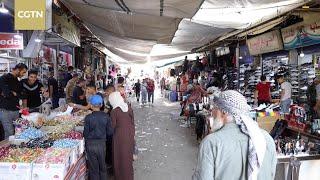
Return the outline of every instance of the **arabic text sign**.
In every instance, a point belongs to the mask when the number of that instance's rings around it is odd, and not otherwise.
[[[306,24],[301,23],[297,25],[293,25],[283,29],[281,31],[285,49],[292,49],[301,47],[306,46],[308,46],[320,43],[320,21],[317,21],[319,22],[315,22]]]
[[[278,51],[283,49],[283,45],[282,41],[280,37],[280,33],[278,30],[274,30],[276,31],[269,32],[253,38],[247,40],[247,44],[251,55],[257,55],[266,53],[271,52]]]
[[[0,33],[0,50],[22,50],[23,48],[23,34],[19,33]]]

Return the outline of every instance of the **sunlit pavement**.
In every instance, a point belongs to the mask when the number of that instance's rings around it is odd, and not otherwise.
[[[179,103],[170,103],[165,99],[160,97],[159,93],[156,93],[155,105],[151,106],[142,107],[132,99],[132,103],[135,113],[136,137],[135,137],[139,151],[138,160],[134,161],[135,177],[136,180],[186,180],[191,179],[196,164],[197,150],[198,145],[193,130],[188,128],[181,128],[178,120],[177,119],[180,109]]]

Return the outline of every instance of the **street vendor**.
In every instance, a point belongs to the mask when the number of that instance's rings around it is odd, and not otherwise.
[[[262,75],[260,79],[262,81],[257,84],[254,96],[255,98],[255,105],[259,105],[258,106],[262,104],[266,104],[266,105],[271,103],[271,95],[270,90],[271,86],[269,81],[268,83],[265,75]]]
[[[0,120],[2,123],[3,128],[5,133],[5,138],[7,138],[12,135],[14,134],[14,130],[13,123],[11,123],[19,117],[19,107],[18,109],[19,103],[19,97],[21,93],[21,86],[19,81],[18,78],[22,78],[26,73],[28,69],[26,65],[22,63],[20,63],[15,66],[11,72],[0,77]]]
[[[281,86],[280,106],[281,115],[282,114],[289,114],[291,102],[292,91],[292,87],[290,83],[286,81],[285,80],[284,75],[279,75],[277,79],[278,82]]]
[[[85,91],[86,81],[83,79],[79,79],[76,86],[73,91],[72,98],[72,103],[77,104],[84,106],[87,106],[88,103],[87,103]]]
[[[105,106],[104,95],[102,93],[98,92],[97,93],[97,88],[95,84],[90,84],[86,86],[86,94],[87,102],[90,102],[85,106],[84,106],[80,104],[73,104],[71,103],[70,105],[75,108],[83,110],[89,110],[91,108],[90,99],[91,97],[95,95],[99,95],[103,100],[102,106],[101,106],[100,110],[103,111],[105,110]]]
[[[38,71],[36,70],[29,70],[28,74],[28,78],[21,80],[22,89],[22,93],[23,107],[27,108],[32,109],[39,107],[42,103],[41,96],[42,93],[44,97],[48,97],[48,93],[47,93],[45,88],[44,88],[42,83],[38,80]]]

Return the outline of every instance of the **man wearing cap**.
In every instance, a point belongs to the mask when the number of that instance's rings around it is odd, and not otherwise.
[[[105,161],[106,157],[106,147],[105,145],[107,137],[112,135],[113,133],[112,125],[110,116],[106,113],[100,110],[101,106],[102,108],[103,100],[100,95],[94,95],[89,99],[91,107],[93,112],[85,117],[84,131],[83,135],[84,135],[86,149],[88,168],[89,166],[89,179],[99,180],[107,179],[107,166]]]
[[[250,107],[247,103],[245,97],[238,92],[233,90],[223,91],[219,96],[214,98],[212,111],[211,112],[211,117],[214,123],[212,127],[214,132],[206,137],[201,143],[198,156],[198,162],[196,170],[193,176],[193,180],[212,180],[216,179],[227,180],[274,180],[277,161],[276,154],[276,150],[274,142],[270,135],[265,131],[260,129],[255,121],[249,116]]]

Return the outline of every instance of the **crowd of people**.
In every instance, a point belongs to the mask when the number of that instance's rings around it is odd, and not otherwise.
[[[118,83],[106,85],[99,93],[96,83],[90,78],[86,80],[81,77],[78,73],[73,72],[73,68],[70,67],[65,77],[65,85],[66,103],[75,109],[86,110],[90,110],[93,112],[84,118],[84,130],[83,134],[85,141],[86,154],[89,172],[89,179],[96,180],[101,179],[107,179],[108,167],[110,173],[114,174],[115,180],[128,180],[133,179],[133,161],[136,156],[136,152],[134,136],[135,134],[134,115],[133,111],[124,91],[124,78],[118,78]],[[52,72],[50,72],[47,89],[38,79],[38,72],[32,69],[28,71],[28,67],[24,64],[17,64],[10,73],[5,74],[0,77],[0,136],[3,140],[14,134],[14,130],[13,121],[19,118],[19,110],[26,108],[30,110],[40,108],[44,98],[50,98],[52,102],[52,108],[59,107],[58,82],[54,77]],[[148,85],[151,81],[144,80],[145,84],[141,86]],[[28,78],[20,80],[27,72]],[[149,91],[147,87],[147,91],[151,98],[153,91]],[[20,106],[19,100],[23,102]]]
[[[197,168],[193,176],[193,180],[220,179],[274,179],[277,160],[274,141],[268,133],[260,129],[250,116],[250,108],[244,96],[238,92],[233,90],[223,91],[210,102],[209,118],[212,122],[210,129],[211,133],[202,140],[199,151]],[[127,96],[124,77],[118,77],[116,84],[109,84],[99,91],[96,84],[91,78],[85,79],[79,74],[74,72],[70,69],[66,75],[65,89],[66,103],[76,109],[91,110],[91,114],[87,115],[84,120],[84,130],[83,134],[85,141],[86,154],[89,171],[89,179],[107,179],[108,169],[114,174],[115,180],[130,180],[134,178],[133,163],[136,155],[134,114]],[[5,139],[14,134],[13,121],[19,117],[19,110],[24,108],[35,109],[40,107],[44,98],[51,98],[53,107],[58,107],[59,96],[57,90],[58,83],[51,71],[47,88],[37,79],[38,75],[37,71],[28,68],[25,64],[17,64],[11,72],[0,77],[0,119]],[[183,73],[177,82],[177,90],[185,89],[184,94],[186,98],[182,103],[182,114],[185,114],[188,105],[194,103],[200,103],[203,97],[208,96],[206,89],[211,86],[219,85],[218,77],[206,78],[205,75],[194,78],[186,84],[187,79]],[[133,88],[138,102],[145,104],[154,102],[155,82],[149,78],[137,80]],[[273,101],[270,94],[270,84],[266,80],[266,76],[261,76],[261,82],[256,86],[255,101],[257,105]],[[291,84],[285,80],[285,76],[278,76],[277,79],[282,89],[279,102],[283,113],[287,113],[291,100]],[[160,83],[161,90],[165,87],[165,79],[161,78]],[[315,90],[320,89],[319,82],[316,78]],[[315,101],[313,106],[317,106],[319,101]],[[20,80],[27,73],[27,78]]]
[[[154,101],[155,89],[155,81],[150,78],[146,78],[142,80],[142,84],[139,79],[134,85],[133,89],[134,89],[137,101],[139,103],[141,98],[141,104],[143,105],[150,104],[148,105],[153,105]]]

